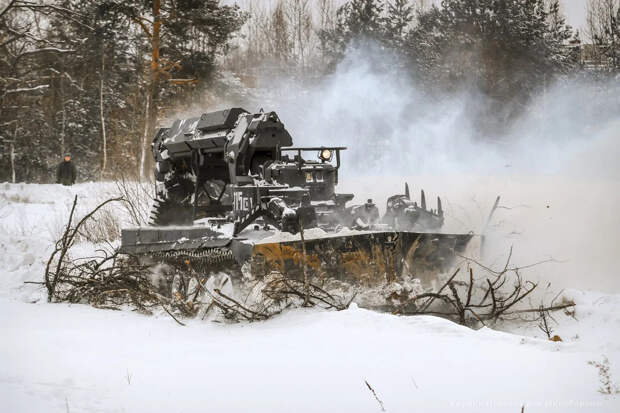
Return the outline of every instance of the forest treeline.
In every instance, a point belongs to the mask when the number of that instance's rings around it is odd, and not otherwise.
[[[142,178],[150,176],[150,141],[161,120],[187,107],[212,107],[221,99],[238,102],[246,92],[282,78],[313,84],[333,72],[351,47],[385,50],[398,57],[388,65],[397,65],[400,73],[407,73],[429,96],[469,89],[485,96],[492,114],[486,113],[481,130],[505,127],[547,83],[576,76],[596,80],[618,77],[620,70],[620,9],[618,0],[589,0],[587,28],[583,34],[567,25],[558,0],[444,0],[437,4],[423,0],[351,0],[337,6],[333,0],[300,0],[250,1],[240,5],[212,0],[6,0],[0,3],[0,181],[51,182],[54,168],[64,153],[71,152],[80,170],[80,180],[111,179],[121,175]]]

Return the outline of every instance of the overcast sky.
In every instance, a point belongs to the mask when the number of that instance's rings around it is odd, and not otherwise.
[[[585,26],[586,16],[586,10],[587,0],[561,0],[561,2],[569,24],[576,28],[580,28],[582,32]]]

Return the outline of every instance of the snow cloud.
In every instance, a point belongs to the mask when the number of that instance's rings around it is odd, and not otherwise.
[[[398,72],[390,56],[376,50],[351,50],[333,75],[311,86],[286,80],[273,82],[242,103],[249,110],[276,110],[294,137],[296,145],[331,144],[349,146],[343,157],[340,191],[355,192],[357,203],[372,197],[381,208],[388,195],[401,192],[407,180],[416,194],[423,187],[431,199],[440,194],[448,214],[446,231],[481,231],[496,196],[501,194],[502,200],[489,229],[489,247],[486,261],[500,264],[513,245],[513,262],[523,265],[551,258],[557,262],[537,267],[529,273],[557,285],[620,291],[620,275],[617,269],[617,247],[620,243],[620,220],[616,212],[620,209],[620,166],[620,90],[619,82],[592,84],[582,80],[562,81],[547,85],[509,128],[494,136],[483,136],[474,119],[490,106],[475,90],[439,98],[426,96],[408,76]]]

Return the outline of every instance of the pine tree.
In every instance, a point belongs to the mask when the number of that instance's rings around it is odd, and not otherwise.
[[[126,31],[128,24],[137,27],[148,47],[150,58],[149,84],[147,89],[144,132],[140,149],[139,172],[140,177],[145,177],[147,170],[147,146],[154,133],[164,102],[168,104],[178,102],[177,96],[185,97],[187,89],[196,90],[201,86],[207,86],[214,76],[216,54],[224,48],[234,32],[239,30],[245,18],[237,6],[221,6],[218,0],[192,1],[181,1],[157,0],[145,1],[139,0],[123,1],[103,0],[99,7],[100,15],[117,17],[113,21],[118,32]]]
[[[358,38],[363,37],[380,39],[384,32],[384,18],[382,17],[385,6],[384,2],[379,0],[353,0],[345,6],[346,13],[344,16],[344,23],[346,26],[346,30],[351,38]]]
[[[387,15],[385,21],[385,32],[388,41],[392,47],[399,48],[403,46],[403,42],[406,37],[414,18],[414,11],[413,7],[408,0],[396,0],[387,2]]]
[[[546,40],[548,40],[547,44],[550,49],[548,53],[553,66],[562,67],[569,66],[577,63],[574,54],[566,46],[576,40],[575,35],[578,37],[578,32],[573,32],[571,26],[567,25],[565,17],[561,13],[559,0],[553,0],[549,5],[548,14]]]
[[[325,46],[325,52],[332,66],[343,58],[346,49],[353,41],[360,42],[377,41],[382,42],[385,38],[386,23],[384,15],[385,3],[381,0],[351,0],[338,9],[336,15],[336,23],[334,29],[321,31],[319,35],[321,40]]]
[[[564,72],[570,68],[569,50],[565,46],[572,35],[572,30],[561,16],[558,1],[552,2],[550,10],[546,8],[543,0],[508,0],[504,1],[486,0],[471,1],[467,0],[443,0],[441,8],[433,8],[419,16],[419,24],[409,37],[408,45],[412,50],[411,54],[419,59],[432,60],[437,72],[444,73],[444,82],[455,85],[467,80],[473,81],[486,93],[502,98],[532,94],[544,76]],[[429,43],[433,46],[430,54],[426,50]]]

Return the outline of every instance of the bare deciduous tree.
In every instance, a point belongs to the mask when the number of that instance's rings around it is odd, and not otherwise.
[[[312,13],[310,7],[309,0],[290,0],[286,2],[286,16],[292,37],[294,54],[298,65],[305,71],[308,62],[309,54],[314,31],[313,32]]]
[[[620,69],[620,4],[619,0],[589,0],[587,5],[586,26],[586,34],[593,48],[592,52],[596,60],[602,61],[607,60],[605,63],[615,70]]]

